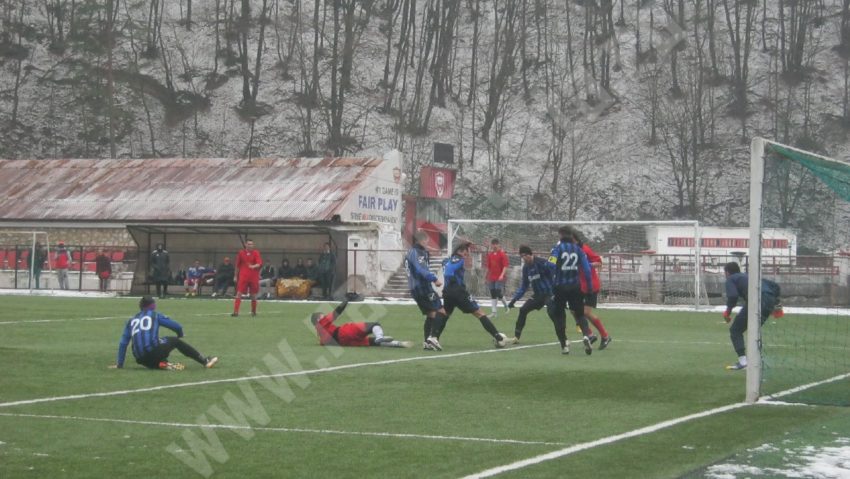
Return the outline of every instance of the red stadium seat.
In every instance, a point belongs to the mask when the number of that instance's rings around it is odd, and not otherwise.
[[[80,269],[80,262],[76,261],[72,261],[69,267],[69,270],[72,271],[79,271]]]
[[[123,251],[114,251],[111,258],[112,262],[121,262],[123,261],[125,256],[125,252]]]
[[[91,272],[95,272],[96,270],[96,263],[92,262],[87,262],[83,265],[85,266],[85,270]]]
[[[72,251],[72,260],[75,261],[80,261],[81,256],[80,251],[74,250],[76,251]]]
[[[7,253],[5,249],[1,249],[3,250],[0,250],[0,268],[4,269],[8,269],[7,257]]]
[[[7,253],[6,257],[6,261],[8,265],[8,269],[15,269],[17,259],[15,250],[8,250]]]
[[[97,254],[95,251],[86,251],[84,255],[84,261],[87,262],[95,261]]]

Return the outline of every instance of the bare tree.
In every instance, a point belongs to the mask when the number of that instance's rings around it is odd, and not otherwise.
[[[494,14],[493,37],[494,42],[489,73],[489,83],[487,91],[487,101],[483,124],[480,130],[482,138],[487,139],[500,108],[500,103],[510,84],[511,79],[516,70],[516,61],[518,32],[518,14],[519,0],[506,0],[503,9],[496,8]]]
[[[355,140],[345,132],[351,127],[344,125],[344,116],[346,109],[347,94],[352,88],[351,78],[357,39],[368,24],[372,8],[372,2],[357,0],[338,0],[333,3],[333,27],[331,51],[330,97],[328,101],[328,113],[326,122],[328,127],[328,145],[336,155],[355,149]]]
[[[732,97],[731,112],[741,119],[741,142],[747,141],[746,121],[748,104],[748,96],[749,66],[754,24],[756,13],[754,2],[747,0],[723,0],[723,7],[732,50]]]
[[[666,102],[659,112],[664,117],[659,128],[663,145],[668,157],[674,196],[674,214],[679,217],[700,218],[702,214],[703,203],[707,196],[710,184],[711,161],[706,149],[705,134],[706,116],[711,113],[707,103],[705,76],[702,66],[695,62],[688,62],[685,69],[681,71],[684,89],[680,98]]]

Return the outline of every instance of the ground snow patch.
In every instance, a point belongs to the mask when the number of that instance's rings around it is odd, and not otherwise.
[[[839,438],[835,441],[839,446],[818,448],[811,446],[802,447],[796,450],[787,450],[783,458],[787,463],[782,467],[768,467],[762,468],[749,465],[727,464],[719,464],[708,467],[706,471],[706,477],[712,479],[735,479],[747,477],[769,477],[819,479],[850,479],[850,438]],[[748,452],[776,452],[780,450],[772,445],[767,444],[748,450]]]

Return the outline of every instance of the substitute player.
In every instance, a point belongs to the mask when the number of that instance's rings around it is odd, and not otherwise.
[[[445,286],[443,292],[443,297],[446,314],[450,317],[455,308],[459,309],[464,313],[471,314],[478,318],[483,328],[492,336],[497,347],[505,347],[507,337],[498,331],[492,322],[481,310],[477,302],[472,300],[464,282],[464,265],[469,256],[470,243],[462,243],[454,249],[450,258],[444,260],[444,270]],[[442,328],[432,333],[439,339],[442,332]]]
[[[585,252],[573,241],[574,231],[570,226],[562,226],[559,230],[560,241],[553,248],[550,255],[549,261],[555,265],[555,282],[553,308],[550,314],[556,323],[556,333],[563,349],[566,345],[566,310],[568,306],[581,329],[583,334],[583,341],[586,355],[592,354],[592,350],[590,337],[592,334],[589,328],[587,319],[584,314],[583,296],[580,285],[580,275],[584,275],[587,283],[592,284],[590,267]]]
[[[234,310],[231,316],[236,318],[239,314],[239,311],[243,294],[250,294],[251,302],[251,315],[256,317],[257,307],[257,295],[259,291],[259,273],[263,263],[260,252],[254,248],[254,242],[249,239],[244,242],[245,248],[238,253],[235,267],[236,269],[236,295],[234,303]]]
[[[156,310],[155,300],[148,295],[140,299],[139,307],[140,312],[127,321],[119,345],[116,364],[111,368],[123,368],[128,345],[132,342],[132,351],[137,363],[151,369],[160,369],[181,370],[185,367],[180,363],[172,363],[168,361],[169,354],[175,349],[208,368],[212,368],[218,361],[218,357],[205,357],[183,340],[183,329],[180,324],[166,316]],[[176,337],[159,337],[159,331],[160,325],[177,333]]]
[[[506,310],[509,309],[504,298],[503,292],[505,285],[506,274],[509,267],[509,262],[507,254],[501,247],[499,239],[495,238],[491,240],[491,248],[486,257],[486,267],[488,271],[486,278],[491,297],[491,316],[495,319],[497,315],[497,311],[498,301],[501,301]]]
[[[385,335],[379,322],[349,322],[337,327],[334,322],[342,313],[348,304],[348,301],[344,301],[328,314],[312,313],[311,322],[315,326],[321,345],[353,346],[376,346],[406,348],[412,347],[413,343],[409,341],[397,341],[390,337]]]

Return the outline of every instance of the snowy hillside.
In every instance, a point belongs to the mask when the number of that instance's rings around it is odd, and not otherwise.
[[[698,219],[709,224],[746,224],[749,139],[759,135],[844,159],[848,151],[850,72],[850,6],[839,0],[674,0],[630,2],[611,0],[337,0],[330,2],[291,0],[81,0],[9,1],[0,9],[0,158],[225,157],[232,158],[378,154],[395,147],[405,154],[408,191],[417,192],[418,166],[430,163],[433,141],[453,143],[459,176],[452,216],[533,219]]]

